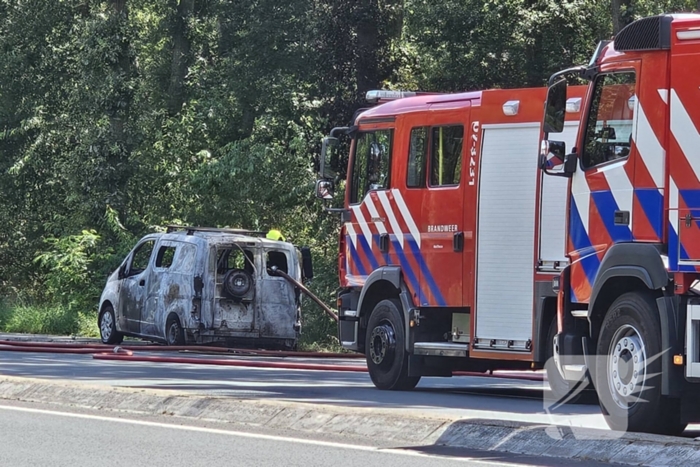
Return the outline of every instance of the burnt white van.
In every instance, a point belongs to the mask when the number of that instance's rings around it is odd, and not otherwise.
[[[169,227],[167,232],[148,235],[141,239],[109,278],[100,299],[98,321],[102,342],[108,344],[119,344],[125,336],[138,337],[171,345],[222,343],[270,348],[295,348],[301,330],[300,315],[300,292],[291,281],[274,274],[277,270],[284,272],[299,282],[311,275],[310,255],[304,251],[306,277],[302,277],[301,254],[291,243],[266,239],[258,233],[238,230],[188,227]]]

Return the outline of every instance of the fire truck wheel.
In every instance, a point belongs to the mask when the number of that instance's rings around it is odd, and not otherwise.
[[[550,325],[547,338],[546,355],[547,359],[544,366],[546,371],[550,392],[549,394],[545,393],[545,397],[555,404],[568,403],[575,403],[581,396],[581,388],[570,394],[571,389],[576,386],[566,380],[558,369],[554,359],[554,338],[557,333],[557,320],[555,316]]]
[[[661,384],[659,376],[661,372],[661,340],[658,313],[654,297],[648,292],[631,292],[622,295],[613,302],[603,322],[598,342],[595,369],[596,387],[602,412],[611,429],[621,431],[675,434],[682,432],[685,427],[680,421],[680,407],[677,401],[661,396]]]
[[[420,377],[408,377],[408,355],[405,349],[405,339],[403,319],[400,311],[401,307],[400,302],[395,299],[387,299],[379,302],[372,311],[368,323],[365,346],[368,370],[371,378],[376,387],[383,390],[410,390],[416,386]]]
[[[99,317],[99,325],[101,340],[104,344],[114,345],[115,344],[120,344],[123,340],[123,335],[117,331],[114,310],[112,305],[106,305]]]

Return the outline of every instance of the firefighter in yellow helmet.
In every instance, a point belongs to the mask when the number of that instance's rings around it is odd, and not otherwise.
[[[267,233],[266,238],[271,240],[280,241],[285,241],[284,237],[280,231],[276,229],[272,229]]]

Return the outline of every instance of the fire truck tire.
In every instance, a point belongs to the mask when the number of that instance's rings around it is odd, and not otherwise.
[[[548,382],[550,389],[550,393],[545,393],[545,398],[550,401],[556,404],[567,403],[575,403],[581,396],[581,389],[570,395],[571,388],[575,387],[575,383],[570,382],[563,377],[554,360],[554,338],[557,332],[557,320],[555,316],[550,325],[547,337],[546,354],[547,359],[544,366],[547,376]]]
[[[401,305],[397,299],[387,299],[379,302],[374,308],[369,318],[367,329],[365,345],[368,371],[374,384],[378,389],[387,390],[411,390],[419,383],[420,377],[408,377],[408,355],[405,349],[405,336],[403,319],[400,311]]]
[[[123,341],[124,335],[117,331],[116,326],[116,320],[114,310],[112,305],[104,305],[104,308],[99,316],[99,323],[100,335],[102,343],[110,345],[119,344]]]
[[[660,377],[662,369],[660,355],[662,351],[659,319],[655,299],[649,292],[629,292],[618,297],[610,307],[601,327],[595,361],[595,381],[601,409],[610,428],[619,431],[644,432],[673,435],[682,432],[686,426],[680,422],[680,406],[677,400],[662,396]]]

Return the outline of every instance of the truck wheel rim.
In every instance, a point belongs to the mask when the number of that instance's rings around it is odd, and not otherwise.
[[[396,345],[395,334],[393,326],[388,322],[382,322],[375,327],[372,331],[370,341],[370,357],[375,364],[381,366],[390,365],[393,361]]]
[[[646,372],[646,355],[643,340],[638,330],[630,325],[623,325],[615,333],[611,342],[608,358],[608,382],[613,401],[619,407],[626,410],[643,400],[643,393],[645,388]]]
[[[110,312],[105,312],[102,316],[100,330],[103,338],[108,340],[111,335],[113,323],[112,316]]]

